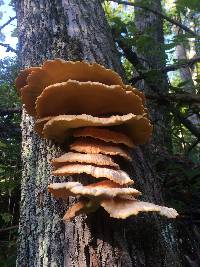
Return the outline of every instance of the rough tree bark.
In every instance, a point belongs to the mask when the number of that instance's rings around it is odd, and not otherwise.
[[[145,35],[149,37],[148,41],[149,45],[140,55],[141,60],[147,69],[159,69],[165,67],[166,63],[165,58],[164,43],[163,22],[162,18],[146,10],[139,8],[135,8],[135,23],[137,31],[142,35],[145,36]],[[155,148],[164,147],[171,149],[171,136],[169,124],[170,124],[169,111],[169,107],[164,105],[164,101],[161,103],[153,101],[149,101],[148,105],[150,109],[150,113],[154,122],[154,136],[153,143],[155,146]],[[138,84],[141,90],[148,94],[156,94],[154,95],[164,94],[169,92],[169,88],[166,74],[156,73],[158,74],[151,73],[153,84],[154,84],[153,89],[144,82]],[[161,0],[151,0],[147,3],[155,10],[162,12],[161,4]],[[136,0],[135,3],[142,4],[144,0]]]
[[[189,67],[185,67],[187,68],[182,68],[179,70],[181,79],[183,82],[187,82],[187,83],[184,87],[184,91],[190,93],[195,93],[194,84],[192,78],[192,74]],[[176,56],[177,60],[187,60],[187,53],[185,48],[183,44],[181,43],[176,46]]]
[[[194,83],[195,71],[198,69],[193,67],[193,71],[190,67],[185,67],[187,68],[182,68],[179,70],[181,81],[186,83],[182,88],[183,91],[187,93],[194,94],[196,93],[195,85]],[[179,60],[186,60],[188,59],[187,52],[186,48],[185,48],[183,43],[181,43],[176,46],[176,58]],[[189,121],[198,128],[199,128],[200,119],[199,118],[197,115],[198,114],[191,114],[188,118]],[[197,56],[198,50],[194,51],[195,47],[195,46],[191,41],[190,48],[190,53],[191,53],[195,55],[196,54]],[[176,28],[176,31],[177,35],[183,32],[178,28]]]
[[[64,267],[114,266],[138,267],[143,266],[164,267],[181,266],[177,248],[176,236],[171,222],[153,215],[149,216],[143,215],[123,221],[111,219],[104,211],[100,210],[89,216],[79,216],[73,222],[64,224],[61,219],[66,208],[63,202],[54,200],[47,192],[47,186],[52,180],[56,181],[60,179],[51,176],[50,160],[55,156],[62,154],[61,150],[50,142],[40,139],[33,131],[33,119],[24,112],[22,118],[23,141],[22,146],[23,169],[21,211],[17,267],[37,267],[41,266]],[[113,42],[111,36],[100,1],[96,0],[28,0],[17,0],[16,5],[19,36],[19,58],[21,67],[31,66],[41,64],[44,60],[59,57],[64,59],[77,60],[85,59],[91,62],[95,61],[115,70],[122,74],[119,57]],[[136,187],[144,192],[144,198],[157,203],[162,203],[159,181],[140,148],[133,152],[134,160],[131,166],[124,166],[132,175],[136,182]]]
[[[179,69],[180,77],[183,82],[187,82],[187,84],[183,88],[185,92],[191,93],[195,93],[194,84],[192,76],[192,72],[189,66],[188,67]],[[176,56],[177,60],[188,60],[187,51],[183,43],[180,42],[176,47]],[[175,27],[175,32],[177,36],[181,34],[183,34],[183,32],[179,27]],[[181,16],[179,16],[179,20],[181,21]],[[193,45],[191,44],[190,44],[191,46]]]

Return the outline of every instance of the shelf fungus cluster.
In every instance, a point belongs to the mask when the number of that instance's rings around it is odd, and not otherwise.
[[[56,198],[66,199],[70,196],[79,197],[78,202],[71,206],[64,216],[64,220],[70,220],[82,213],[90,213],[102,206],[111,217],[124,219],[132,215],[136,215],[140,212],[147,212],[154,211],[173,219],[179,214],[173,209],[138,200],[141,193],[137,190],[128,186],[133,184],[134,182],[125,171],[121,170],[119,158],[129,161],[131,160],[130,152],[136,145],[145,143],[151,138],[152,127],[145,109],[145,97],[141,92],[129,85],[125,85],[117,73],[98,64],[94,63],[64,61],[60,59],[46,61],[41,67],[32,67],[21,71],[16,81],[16,86],[28,114],[36,118],[35,131],[42,137],[63,144],[69,136],[70,142],[68,152],[52,161],[53,176],[66,176],[79,177],[81,181],[57,183],[49,184],[48,191]]]

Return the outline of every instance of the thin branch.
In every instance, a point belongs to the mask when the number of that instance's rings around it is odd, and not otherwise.
[[[115,35],[114,36],[115,40],[118,44],[119,46],[122,50],[125,56],[129,61],[137,70],[137,71],[140,75],[141,73],[142,75],[141,70],[146,70],[146,69],[141,62],[137,55],[137,53],[132,50],[127,44],[124,39]]]
[[[195,126],[190,120],[182,115],[178,109],[174,107],[171,103],[173,98],[176,99],[176,95],[173,95],[170,100],[170,94],[167,95],[168,99],[164,99],[163,100],[162,95],[154,96],[156,99],[156,97],[162,99],[162,103],[163,101],[165,105],[168,105],[169,109],[173,114],[180,122],[182,124],[199,140],[200,140],[200,129]],[[181,94],[179,94],[178,93],[177,98],[181,98]],[[183,94],[182,97],[183,99],[184,97],[186,102],[186,95],[185,93],[183,98]],[[194,95],[197,96],[197,100],[199,103],[199,95]],[[189,95],[188,93],[188,97],[192,95]],[[148,95],[147,96],[148,98]],[[191,99],[190,100],[191,102]]]
[[[171,71],[175,71],[181,68],[191,67],[198,62],[200,62],[200,57],[194,57],[192,58],[187,60],[181,61],[175,64],[163,67],[164,68],[156,69],[151,69],[151,70],[140,73],[141,74],[137,76],[132,78],[129,82],[133,84],[134,84],[139,81],[143,79],[145,79],[149,72],[153,71],[158,72],[160,72],[164,74]],[[129,61],[132,63],[130,60]]]
[[[197,137],[197,139],[200,139],[200,130],[193,124],[192,123],[189,119],[185,118],[175,107],[174,109],[173,107],[172,112],[179,120],[193,135]]]
[[[0,116],[3,116],[15,114],[20,114],[22,112],[20,108],[10,108],[6,109],[0,109]]]
[[[144,5],[130,2],[126,1],[115,0],[111,0],[109,1],[115,2],[119,4],[127,5],[137,7],[146,10],[159,16],[171,23],[177,26],[185,31],[198,38],[200,38],[200,35],[199,35],[186,26],[181,24],[181,23],[174,19],[173,19],[158,11]]]
[[[14,225],[16,226],[12,226],[5,228],[1,228],[0,231],[1,232],[9,231],[15,229],[19,228],[18,227],[18,225]]]
[[[197,63],[198,62],[200,62],[200,57],[192,57],[194,58],[184,60],[183,62],[183,60],[175,64],[168,66],[165,67],[160,69],[161,72],[166,73],[170,71],[176,71],[178,69],[183,68],[190,67]]]
[[[182,60],[178,62],[175,64],[163,67],[159,69],[152,69],[148,70],[141,62],[136,53],[129,47],[124,39],[118,36],[118,35],[113,29],[113,35],[115,40],[118,44],[119,46],[122,50],[125,56],[129,61],[136,69],[139,75],[130,79],[129,82],[133,84],[143,79],[147,79],[148,81],[148,74],[153,71],[155,72],[159,72],[165,74],[171,71],[175,71],[181,68],[191,67],[198,62],[200,62],[200,57],[194,57],[190,59]]]
[[[146,94],[146,98],[149,99],[156,100],[161,102],[165,102],[166,105],[166,101],[169,102],[173,102],[190,103],[200,103],[200,94],[193,94],[185,93],[183,94],[166,94],[154,95]]]
[[[146,77],[142,74],[144,73],[148,73],[148,69],[144,66],[138,57],[137,53],[135,52],[129,47],[124,39],[118,36],[118,35],[116,32],[112,31],[113,32],[113,36],[115,40],[118,44],[119,46],[122,50],[125,56],[134,67],[139,75],[130,79],[129,82],[130,83],[134,84],[138,81],[142,79],[146,78],[147,82],[149,86],[153,91],[154,87],[154,86],[151,81],[149,81],[148,77]]]
[[[191,150],[195,148],[195,146],[199,144],[200,140],[200,139],[197,139],[188,147],[186,155],[187,153],[188,155],[191,151]]]
[[[0,31],[8,25],[14,20],[16,19],[16,16],[12,17],[10,17],[10,19],[5,23],[1,26],[0,27]]]
[[[145,73],[141,73],[141,74],[130,79],[129,82],[130,83],[133,85],[137,83],[137,82],[146,78],[144,74]]]
[[[6,48],[6,52],[13,52],[17,54],[17,50],[16,50],[13,48],[8,44],[0,43],[0,45]]]

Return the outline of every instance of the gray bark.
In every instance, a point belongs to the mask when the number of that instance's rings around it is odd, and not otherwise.
[[[187,83],[184,87],[184,91],[190,93],[195,93],[194,85],[192,77],[192,74],[189,67],[185,68],[182,68],[179,70],[181,79],[183,82],[187,82]],[[185,60],[187,59],[187,55],[186,50],[183,44],[180,44],[176,46],[176,56],[177,60]]]
[[[22,146],[23,170],[23,176],[21,192],[21,211],[17,267],[37,267],[41,266],[62,267],[117,266],[135,267],[146,266],[150,267],[165,266],[181,266],[177,248],[176,235],[172,223],[153,215],[149,216],[143,215],[123,221],[111,219],[102,209],[88,216],[79,216],[73,222],[64,224],[62,218],[66,206],[63,202],[55,200],[47,192],[47,186],[52,180],[59,181],[59,179],[51,176],[50,162],[52,158],[63,153],[60,149],[51,143],[41,139],[33,132],[33,121],[24,110],[22,118],[23,141]],[[84,59],[91,62],[95,61],[122,73],[119,57],[116,51],[100,1],[92,0],[88,1],[84,0],[31,0],[18,0],[16,6],[18,19],[20,62],[22,67],[41,64],[44,60],[58,57],[71,60]],[[129,171],[136,182],[136,187],[144,192],[145,198],[158,204],[162,203],[159,181],[142,151],[138,148],[133,152],[134,160],[131,166],[124,164],[124,169]]]
[[[147,69],[159,69],[165,67],[165,54],[164,47],[163,20],[158,16],[152,13],[145,10],[139,8],[135,8],[135,23],[137,31],[141,34],[149,36],[151,39],[151,43],[140,56],[144,64]],[[149,101],[148,105],[152,119],[154,122],[154,136],[153,143],[155,146],[156,151],[159,150],[159,147],[166,147],[171,150],[171,139],[170,126],[169,107],[165,106],[164,103],[160,103],[153,101]],[[151,95],[156,94],[154,95],[164,94],[169,92],[167,77],[165,74],[161,74],[152,76],[152,80],[154,85],[155,85],[153,90],[144,82],[138,83],[139,88],[146,93]],[[162,12],[161,4],[161,0],[150,0],[149,5],[155,10]],[[139,4],[143,2],[143,0],[136,0],[135,2]]]
[[[183,90],[188,93],[193,94],[197,93],[196,92],[196,91],[192,75],[192,71],[191,68],[187,67],[188,68],[180,68],[180,70],[179,71],[182,82],[186,82],[187,83],[183,86]],[[176,58],[179,60],[187,60],[187,51],[182,42],[176,46]],[[198,114],[191,114],[188,118],[189,121],[198,128],[199,128],[200,119],[199,118],[197,115]],[[176,29],[177,34],[181,33],[180,29]]]

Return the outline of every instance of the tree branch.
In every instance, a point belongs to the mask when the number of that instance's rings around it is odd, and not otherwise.
[[[168,102],[173,102],[190,103],[200,103],[200,94],[189,94],[186,93],[182,94],[174,94],[156,95],[150,95],[146,94],[146,98],[149,99],[156,100],[161,102],[165,102],[166,104],[166,100]]]
[[[190,132],[200,140],[200,130],[193,124],[192,123],[189,119],[185,118],[175,107],[174,109],[173,107],[172,112],[179,120]]]
[[[200,139],[196,139],[189,147],[187,150],[187,153],[185,154],[189,154],[190,153],[192,149],[194,149],[197,144],[198,146],[198,144],[200,141]]]
[[[130,83],[134,84],[139,81],[146,78],[146,75],[148,75],[148,72],[151,71],[160,72],[164,74],[171,71],[175,71],[181,68],[184,68],[193,66],[195,63],[200,62],[200,57],[194,57],[191,59],[187,59],[183,61],[181,61],[175,64],[163,67],[164,68],[156,69],[151,69],[151,70],[140,73],[138,74],[141,74],[137,76],[132,78],[129,82],[132,82]],[[132,63],[130,60],[129,61]]]
[[[5,23],[1,26],[0,27],[0,31],[8,25],[15,19],[16,19],[16,16],[12,17],[10,17],[10,19]]]
[[[190,59],[183,60],[175,64],[168,66],[165,67],[159,70],[164,73],[171,71],[174,71],[181,68],[184,68],[193,66],[195,63],[200,62],[200,57],[194,57]]]
[[[17,50],[16,50],[13,48],[8,44],[0,43],[0,45],[8,49],[6,49],[6,52],[11,52],[9,51],[16,53],[17,55]]]
[[[11,226],[6,228],[2,228],[1,227],[0,232],[9,231],[15,229],[19,228],[18,227],[18,225],[14,225],[16,226]]]
[[[113,33],[115,41],[117,42],[119,46],[122,50],[125,56],[129,61],[136,69],[139,75],[135,77],[132,78],[129,82],[133,84],[134,84],[139,81],[146,78],[148,79],[148,77],[146,77],[150,71],[160,72],[164,74],[171,71],[175,71],[181,68],[184,68],[193,66],[195,63],[200,62],[200,57],[194,57],[190,59],[182,60],[178,62],[175,64],[163,67],[164,68],[157,69],[153,69],[147,70],[143,64],[141,62],[137,55],[127,44],[124,39],[118,36],[114,31],[113,29]]]
[[[171,23],[177,26],[185,31],[198,38],[200,38],[200,35],[199,35],[186,26],[181,24],[181,23],[174,19],[173,19],[158,11],[144,5],[130,2],[126,1],[115,0],[111,0],[109,1],[115,2],[119,4],[127,5],[137,7],[148,11],[154,13],[154,14],[159,16]]]
[[[140,70],[146,70],[146,69],[140,61],[136,53],[136,52],[133,51],[126,43],[123,39],[119,37],[119,39],[117,36],[113,36],[115,37],[115,41],[117,42],[119,46],[122,50],[125,56],[129,61],[137,70],[137,72],[141,74]]]

